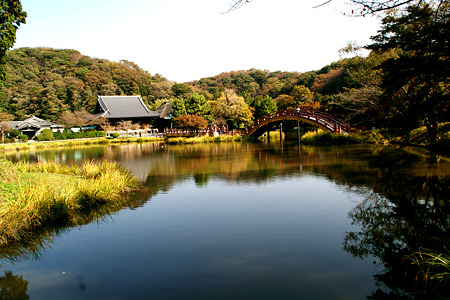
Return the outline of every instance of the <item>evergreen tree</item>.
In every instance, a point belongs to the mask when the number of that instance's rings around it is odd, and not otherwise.
[[[22,6],[19,0],[1,0],[0,25],[0,83],[5,80],[6,77],[4,65],[5,65],[6,61],[7,50],[13,46],[15,42],[16,38],[16,31],[21,24],[25,23],[26,16],[27,16],[26,12],[22,11]]]
[[[255,111],[254,115],[255,119],[259,118],[273,112],[277,111],[277,105],[275,101],[269,96],[265,96],[264,98],[255,105]]]
[[[194,93],[185,100],[185,103],[186,113],[192,115],[196,115],[204,117],[204,118],[210,122],[214,121],[213,120],[211,116],[211,109],[209,105],[208,101],[204,95],[200,94]]]
[[[377,36],[373,37],[374,43],[368,48],[380,52],[398,49],[398,57],[388,59],[380,65],[383,72],[381,86],[383,90],[382,105],[385,110],[385,114],[391,116],[396,126],[400,126],[406,129],[410,129],[423,125],[427,127],[430,141],[435,142],[439,137],[438,122],[449,121],[450,97],[449,91],[450,85],[450,5],[446,2],[440,6],[434,7],[427,4],[409,7],[406,12],[399,16],[392,14],[384,18],[382,29]]]

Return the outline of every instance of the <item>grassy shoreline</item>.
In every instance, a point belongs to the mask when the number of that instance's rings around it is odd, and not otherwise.
[[[215,137],[206,136],[194,137],[167,137],[163,138],[159,137],[136,137],[100,138],[79,139],[69,140],[47,141],[32,143],[20,143],[0,144],[0,152],[5,152],[27,150],[38,150],[56,148],[90,146],[101,145],[112,145],[136,143],[161,142],[168,144],[186,144],[207,143],[236,142],[244,140],[245,137],[238,135],[230,136],[232,135],[222,135]]]
[[[84,146],[107,145],[134,143],[159,142],[163,142],[165,140],[163,138],[151,137],[129,137],[109,138],[104,137],[100,138],[75,139],[71,140],[47,141],[36,142],[34,143],[20,143],[0,144],[0,152],[16,151],[25,150],[37,150],[53,148],[70,147]]]
[[[127,200],[127,196],[140,187],[140,182],[127,170],[115,163],[106,162],[100,163],[87,162],[80,166],[67,166],[55,163],[46,163],[32,164],[24,162],[13,164],[6,160],[0,160],[0,246],[20,241],[44,226],[61,223],[68,224],[76,224],[80,213],[102,206],[111,205],[116,205]]]
[[[428,151],[440,153],[450,153],[450,123],[442,123],[440,126],[441,132],[447,132],[442,135],[437,143],[431,144],[427,138],[427,129],[423,127],[415,129],[407,133],[400,133],[395,130],[390,130],[382,129],[370,131],[348,134],[335,134],[321,131],[304,133],[301,138],[301,143],[307,145],[339,145],[364,143],[367,144],[395,145],[425,149]],[[167,144],[188,144],[229,142],[256,141],[257,139],[248,136],[234,135],[222,135],[215,137],[206,136],[190,137],[143,137],[93,138],[27,143],[0,144],[0,152],[7,152],[25,150],[37,150],[53,148],[76,147],[102,145],[112,145],[134,143],[163,142]],[[270,137],[274,140],[278,139],[279,134],[272,132]]]

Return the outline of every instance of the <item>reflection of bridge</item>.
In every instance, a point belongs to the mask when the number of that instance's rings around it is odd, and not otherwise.
[[[253,124],[246,128],[245,133],[250,136],[257,137],[270,130],[279,124],[283,124],[283,122],[288,120],[297,121],[297,127],[299,127],[301,121],[317,127],[325,131],[335,133],[350,132],[350,126],[342,121],[328,114],[319,111],[295,109],[293,110],[282,110],[275,112],[269,114],[256,120]]]

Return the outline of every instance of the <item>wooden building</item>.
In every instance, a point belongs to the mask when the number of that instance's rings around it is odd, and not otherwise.
[[[52,122],[44,120],[34,116],[32,116],[22,121],[13,121],[1,122],[7,125],[11,129],[15,129],[19,130],[22,135],[27,135],[30,140],[35,138],[38,135],[45,129],[49,129],[56,133],[57,131],[61,132],[64,130],[64,126],[56,124]]]
[[[170,114],[172,108],[171,103],[167,101],[155,111],[149,110],[139,95],[137,96],[98,96],[94,114],[106,118],[113,126],[118,124],[123,121],[130,121],[134,124],[145,125],[150,125],[162,131],[166,128],[170,128],[172,118]]]

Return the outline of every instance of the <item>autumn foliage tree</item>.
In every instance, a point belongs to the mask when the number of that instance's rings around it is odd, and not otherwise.
[[[284,94],[280,95],[275,99],[278,109],[281,110],[294,109],[296,105],[295,99],[291,95],[287,95]]]
[[[69,128],[73,127],[77,127],[82,128],[86,126],[103,125],[107,122],[106,118],[99,118],[83,109],[72,112],[67,111],[63,112],[58,120],[58,122],[64,125]]]
[[[208,125],[208,121],[204,118],[202,116],[185,114],[186,115],[181,115],[178,117],[174,119],[179,128],[185,128],[197,132],[201,129],[205,129]]]
[[[251,124],[253,118],[252,113],[249,106],[245,101],[243,97],[238,96],[233,90],[227,89],[221,95],[216,101],[212,101],[213,115],[214,118],[225,119],[231,128],[237,128]]]

